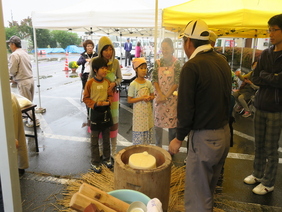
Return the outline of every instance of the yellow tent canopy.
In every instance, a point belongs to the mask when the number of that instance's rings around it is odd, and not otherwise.
[[[218,36],[227,37],[237,37],[252,38],[261,37],[259,38],[269,37],[267,30],[268,30],[267,22],[273,15],[281,14],[282,2],[281,0],[191,0],[191,1],[178,5],[166,8],[163,11],[163,19],[162,24],[165,29],[177,32],[181,32],[190,20],[199,19],[204,20],[208,25]]]

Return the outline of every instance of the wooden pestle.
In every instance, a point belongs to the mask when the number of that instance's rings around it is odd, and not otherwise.
[[[84,195],[97,201],[118,212],[126,212],[129,207],[129,204],[112,196],[109,194],[95,187],[85,183],[83,183],[80,187],[79,192]]]
[[[74,209],[80,212],[83,212],[85,208],[91,204],[91,203],[95,204],[99,211],[108,212],[116,212],[116,211],[110,208],[96,200],[90,198],[78,192],[72,196],[70,203],[70,208]]]

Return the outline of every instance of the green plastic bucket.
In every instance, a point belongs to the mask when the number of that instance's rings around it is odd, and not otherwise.
[[[129,204],[131,204],[133,202],[138,201],[143,202],[146,206],[150,200],[150,198],[144,194],[140,192],[134,190],[128,189],[121,189],[117,190],[114,190],[107,193]]]

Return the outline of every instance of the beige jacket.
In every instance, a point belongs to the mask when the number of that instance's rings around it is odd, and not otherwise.
[[[26,143],[26,139],[23,125],[21,108],[20,107],[17,98],[12,94],[11,93],[12,101],[12,107],[13,111],[14,125],[15,139],[19,140],[18,141],[18,150],[17,148],[18,154],[18,168],[21,169],[26,169],[29,167],[28,152]]]

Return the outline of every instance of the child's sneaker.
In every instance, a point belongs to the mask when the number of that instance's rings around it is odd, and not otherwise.
[[[105,161],[105,164],[109,169],[113,167],[111,160],[107,160],[109,161]]]
[[[95,165],[91,164],[91,169],[96,173],[101,173],[102,169],[101,171],[101,166],[99,165]]]
[[[241,116],[245,118],[246,118],[252,115],[251,112],[247,111],[245,111],[245,113]]]

